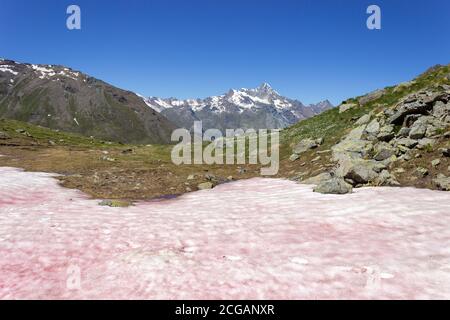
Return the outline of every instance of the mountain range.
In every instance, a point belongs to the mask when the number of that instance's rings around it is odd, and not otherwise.
[[[154,97],[146,98],[133,92],[121,89],[83,73],[64,66],[21,63],[11,60],[0,59],[0,117],[23,121],[57,130],[72,132],[107,140],[138,144],[157,143],[169,143],[171,133],[176,127],[192,128],[194,121],[203,120],[203,129],[216,128],[221,130],[241,128],[266,129],[284,128],[304,119],[311,117],[333,107],[328,100],[307,106],[298,101],[281,96],[265,82],[255,89],[229,90],[226,94],[200,99],[181,100],[173,98],[165,99]]]
[[[169,143],[174,125],[163,116],[150,108],[135,93],[117,88],[107,83],[66,67],[54,65],[40,65],[21,63],[10,60],[0,59],[0,117],[28,122],[34,124],[54,129],[71,132],[103,139],[128,143]]]
[[[287,98],[282,96],[267,83],[263,83],[259,87],[252,89],[243,88],[238,90],[231,89],[226,94],[200,99],[193,99],[181,100],[174,98],[163,99],[156,97],[143,98],[146,104],[163,115],[177,126],[192,129],[194,121],[203,121],[203,129],[216,128],[223,131],[228,128],[257,129],[268,128],[266,129],[284,128],[334,107],[328,100],[306,106],[300,101]]]

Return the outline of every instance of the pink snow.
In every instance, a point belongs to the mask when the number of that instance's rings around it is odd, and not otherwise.
[[[410,188],[363,188],[350,195],[323,195],[311,192],[312,187],[284,180],[258,178],[221,185],[212,190],[191,193],[172,200],[144,202],[128,208],[103,207],[80,192],[62,188],[50,174],[25,172],[11,168],[0,168],[0,299],[395,299],[450,299],[450,193]]]

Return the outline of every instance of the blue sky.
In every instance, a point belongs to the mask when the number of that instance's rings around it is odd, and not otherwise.
[[[118,86],[149,96],[190,98],[221,94],[230,88],[255,87],[263,82],[268,82],[283,95],[309,103],[327,98],[336,104],[349,97],[363,94],[372,90],[411,79],[432,65],[450,63],[450,0],[413,1],[409,0],[298,0],[294,1],[278,0],[130,0],[126,1],[86,0],[27,0],[1,0],[0,13],[0,56],[24,62],[67,65]],[[69,31],[66,27],[66,7],[71,4],[80,5],[82,13],[82,31]],[[373,31],[366,29],[366,8],[372,4],[380,5],[382,12],[382,29]]]

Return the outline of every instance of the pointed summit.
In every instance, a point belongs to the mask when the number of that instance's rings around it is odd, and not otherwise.
[[[251,91],[253,91],[259,96],[265,96],[276,95],[280,95],[267,83],[265,82],[256,88]]]

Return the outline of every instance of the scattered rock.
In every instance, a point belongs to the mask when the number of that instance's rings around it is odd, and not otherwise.
[[[214,187],[213,183],[209,182],[204,182],[206,183],[202,183],[198,185],[198,189],[200,190],[204,190],[211,189]]]
[[[322,182],[329,180],[332,178],[331,174],[327,172],[325,172],[318,175],[307,179],[301,182],[304,184],[309,184],[318,185]]]
[[[116,160],[116,159],[106,156],[102,156],[100,159],[104,161],[115,162]]]
[[[187,180],[195,180],[195,175],[189,175],[187,178]]]
[[[6,133],[2,131],[0,131],[0,140],[4,140],[11,139],[11,137]]]
[[[244,174],[248,171],[244,168],[238,168],[237,171],[239,174]]]
[[[233,176],[228,176],[227,179],[229,181],[233,181],[233,179],[234,181]]]
[[[24,129],[18,129],[14,131],[16,131],[16,132],[24,135],[28,137],[33,137]]]
[[[439,152],[445,157],[450,157],[450,148],[439,148]]]
[[[403,168],[398,168],[394,170],[394,172],[400,174],[405,172],[405,169]]]
[[[315,157],[315,158],[311,160],[311,163],[313,163],[318,161],[322,158],[319,156]]]
[[[420,174],[422,177],[423,175],[423,177],[428,175],[429,173],[428,169],[422,167],[418,167],[416,170],[416,172]]]
[[[126,149],[121,151],[122,154],[129,154],[133,153],[133,149],[129,148],[131,149]]]
[[[300,155],[295,153],[291,155],[289,159],[291,161],[295,161],[299,159],[300,157]]]
[[[320,182],[312,191],[324,194],[343,194],[352,193],[352,186],[341,178],[337,177],[332,177],[332,178]]]
[[[209,181],[213,181],[217,180],[217,177],[215,175],[211,174],[207,174],[209,173],[205,174],[205,179]]]
[[[393,139],[395,135],[394,132],[394,126],[392,125],[389,125],[381,127],[379,134],[378,133],[377,138],[378,140],[387,142]]]
[[[390,145],[387,143],[384,142],[380,143],[375,146],[375,150],[376,154],[375,153],[374,159],[378,161],[382,161],[387,159],[396,154],[396,150]]]
[[[417,149],[421,149],[428,148],[432,149],[436,141],[434,140],[436,139],[424,138],[418,141]]]
[[[383,89],[379,89],[381,90],[377,90],[365,95],[359,98],[358,101],[360,105],[364,105],[381,97],[385,94],[385,90]]]
[[[319,146],[323,144],[324,142],[324,138],[322,137],[315,140],[315,141]]]
[[[52,140],[48,140],[48,144],[52,146],[56,146],[56,143]]]
[[[409,137],[412,139],[420,139],[424,137],[427,129],[427,126],[421,123],[416,122],[411,128],[411,129],[409,133]]]
[[[347,179],[351,179],[357,184],[365,184],[369,182],[374,181],[382,170],[387,167],[383,164],[374,160],[348,159],[340,163],[340,166],[337,170],[337,175]]]
[[[377,119],[373,119],[367,126],[365,129],[365,132],[370,135],[375,136],[377,136],[380,131],[380,125]]]
[[[435,167],[440,166],[438,165],[442,162],[438,159],[435,159],[431,161],[432,166]]]
[[[441,190],[450,191],[450,177],[446,177],[446,176],[442,174],[438,174],[437,178],[433,179],[433,181],[437,188],[438,188]]]
[[[392,174],[387,170],[382,170],[380,174],[378,175],[374,181],[374,184],[380,186],[399,186],[400,184]]]
[[[339,113],[342,113],[353,108],[357,106],[357,104],[355,103],[344,103],[339,106]]]
[[[400,137],[404,137],[404,138],[408,137],[411,130],[411,129],[407,127],[403,127],[399,130],[398,135]]]
[[[295,147],[294,145],[293,152],[295,154],[300,154],[305,152],[311,149],[317,148],[319,145],[316,140],[310,139],[303,139],[303,140],[299,142]]]
[[[408,138],[401,138],[396,141],[397,145],[403,146],[408,148],[410,149],[415,147],[418,143],[418,142],[419,141]]]
[[[100,206],[118,207],[127,207],[131,205],[131,203],[129,202],[118,200],[104,200],[99,203]]]

